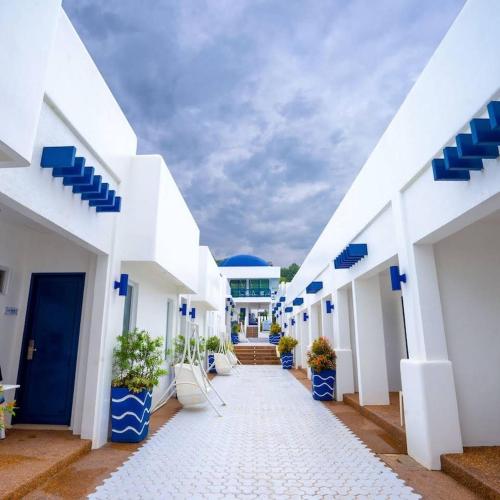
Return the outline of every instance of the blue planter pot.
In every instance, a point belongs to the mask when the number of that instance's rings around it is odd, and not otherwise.
[[[314,399],[322,401],[331,400],[335,400],[335,388],[336,370],[324,370],[320,372],[312,371],[312,394]]]
[[[293,366],[293,353],[289,352],[291,353],[283,353],[281,356],[281,360],[282,368],[285,369],[291,369]]]
[[[209,354],[208,357],[208,367],[213,366],[209,370],[210,373],[216,373],[215,365],[214,360],[215,362],[214,356],[213,354]]]
[[[238,344],[239,342],[239,334],[237,333],[231,333],[231,342],[234,344]]]
[[[149,430],[149,421],[152,396],[151,391],[144,390],[139,393],[133,393],[126,388],[111,388],[111,415],[112,429],[111,440],[114,442],[123,442],[132,443],[139,442],[146,438]]]
[[[272,334],[274,335],[269,335],[269,342],[274,345],[278,345],[281,338],[281,334]]]

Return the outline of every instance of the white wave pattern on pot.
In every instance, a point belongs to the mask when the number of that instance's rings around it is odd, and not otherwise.
[[[226,498],[338,498],[359,496],[370,498],[414,499],[419,497],[320,402],[313,400],[310,392],[303,387],[288,370],[284,370],[279,366],[241,366],[239,376],[214,378],[215,387],[228,402],[221,419],[207,408],[184,408],[166,424],[116,471],[91,495],[91,499],[105,499]]]

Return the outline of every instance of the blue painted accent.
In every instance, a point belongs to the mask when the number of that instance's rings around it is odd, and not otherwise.
[[[292,317],[291,324],[293,327],[296,323],[295,319],[293,318]]]
[[[115,197],[114,204],[111,206],[97,206],[96,208],[96,212],[120,212],[121,210],[121,197],[117,196],[119,197]]]
[[[182,316],[186,316],[187,314],[187,304],[185,303],[183,303],[179,309],[179,313],[180,312]]]
[[[120,276],[120,281],[114,281],[114,289],[118,289],[119,291],[119,295],[122,296],[127,296],[128,288],[128,283],[129,275],[127,274],[123,274],[123,272]]]
[[[284,328],[287,329],[288,327],[288,325],[285,321],[284,326]]]
[[[304,300],[303,298],[298,297],[293,300],[293,306],[299,306],[303,304]]]
[[[239,344],[239,334],[237,333],[231,333],[231,341],[233,345]]]
[[[443,151],[444,155],[445,168],[449,171],[460,170],[473,170],[478,171],[483,169],[483,164],[482,159],[475,158],[475,159],[460,158],[459,156],[458,149],[454,147],[445,147]]]
[[[446,170],[444,159],[433,159],[432,162],[433,175],[435,181],[470,181],[470,175],[469,171],[457,170]]]
[[[115,191],[113,190],[109,190],[107,198],[103,199],[99,199],[89,200],[89,206],[94,207],[112,206],[114,205],[115,195]]]
[[[490,125],[493,130],[498,129],[500,128],[500,102],[496,101],[492,101],[488,104],[487,108],[489,116],[490,124]]]
[[[473,119],[470,123],[471,130],[473,143],[476,145],[485,145],[496,146],[500,145],[500,129],[492,130],[490,120],[486,119]]]
[[[456,141],[459,158],[476,159],[474,158],[491,159],[496,159],[499,155],[499,151],[497,146],[486,146],[474,145],[471,134],[458,134],[456,137]]]
[[[312,281],[306,288],[306,293],[309,294],[314,294],[321,290],[323,287],[323,282],[321,281]]]
[[[76,157],[74,160],[74,166],[70,167],[58,167],[53,169],[52,173],[53,177],[79,176],[84,176],[85,158],[81,157]]]
[[[326,303],[326,313],[329,314],[334,310],[334,304],[329,300],[327,300]]]
[[[323,370],[320,372],[316,372],[312,369],[312,393],[313,399],[322,401],[335,399],[335,388],[336,370]]]
[[[189,313],[189,316],[194,320],[196,317],[196,308],[193,307]]]
[[[293,366],[293,353],[283,353],[281,356],[281,360],[282,368],[285,369],[291,369]]]
[[[362,244],[358,243],[356,244],[349,244],[334,260],[334,265],[335,269],[347,269],[351,267],[358,262],[368,254],[367,244]]]
[[[102,182],[100,191],[97,193],[82,193],[81,197],[83,201],[84,200],[100,200],[105,199],[108,197],[109,189],[109,184],[107,183],[103,183]]]
[[[15,423],[70,425],[74,385],[85,277],[84,273],[38,273],[32,275],[20,360],[18,382],[21,386],[15,397],[18,409],[14,419]],[[26,360],[27,345],[32,340],[36,349],[32,360]]]
[[[76,147],[72,146],[66,146],[62,147],[43,147],[40,165],[43,168],[73,167],[76,154]]]
[[[227,305],[225,308],[226,313],[227,312],[229,311],[229,307]]]
[[[126,388],[116,387],[111,388],[111,441],[116,442],[125,442],[130,443],[139,442],[146,438],[149,430],[149,422],[152,396],[151,391],[144,390],[139,393],[133,393]]]
[[[400,274],[400,271],[398,266],[391,266],[390,268],[391,286],[393,291],[401,290],[401,282],[402,282],[406,283],[407,279],[405,274]]]
[[[280,302],[276,304],[276,307],[279,308],[281,307],[281,302]]]
[[[67,176],[63,178],[63,186],[69,186],[80,185],[87,186],[92,185],[94,173],[94,167],[85,167],[83,176]]]
[[[74,185],[72,189],[73,193],[77,194],[88,193],[96,193],[100,192],[102,183],[102,177],[99,175],[94,175],[92,183],[88,185]]]
[[[208,369],[209,373],[216,373],[215,363],[215,359],[213,354],[208,354]]]
[[[303,320],[304,322],[308,321],[309,317],[306,311],[305,313],[304,311],[303,316]]]
[[[245,255],[236,255],[228,258],[221,263],[219,267],[254,267],[259,266],[264,267],[264,266],[268,267],[270,265],[265,261],[258,257],[250,255]]]
[[[278,345],[281,338],[281,334],[271,334],[273,335],[269,335],[269,342],[273,345]]]
[[[284,311],[286,312],[284,313],[292,313],[293,311],[293,306],[290,306],[286,307]]]
[[[286,301],[286,297],[282,296],[281,296],[279,300],[280,302],[284,302]]]

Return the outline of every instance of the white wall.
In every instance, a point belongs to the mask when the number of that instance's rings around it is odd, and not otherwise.
[[[452,362],[458,401],[460,424],[464,446],[500,445],[500,392],[499,388],[500,374],[500,220],[497,215],[496,220],[476,223],[436,244],[435,251],[449,358]]]

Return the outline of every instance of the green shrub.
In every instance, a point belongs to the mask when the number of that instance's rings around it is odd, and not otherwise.
[[[112,383],[113,387],[126,387],[132,392],[138,393],[145,389],[150,390],[159,383],[159,378],[168,372],[163,368],[164,360],[163,340],[160,338],[153,338],[147,331],[136,329],[130,332],[125,332],[117,338],[118,344],[115,348],[113,354],[113,379]]]
[[[278,345],[277,347],[280,355],[285,354],[291,353],[294,348],[298,345],[298,341],[294,338],[289,336],[283,336],[280,340]]]
[[[274,322],[271,325],[270,330],[270,334],[273,335],[281,333],[281,327],[278,323]]]
[[[308,364],[313,371],[320,372],[324,370],[332,370],[336,368],[336,355],[329,342],[325,337],[321,337],[313,341],[310,351],[307,354]]]
[[[206,346],[207,351],[212,352],[216,352],[219,350],[220,346],[220,340],[218,336],[212,336],[207,339]]]

